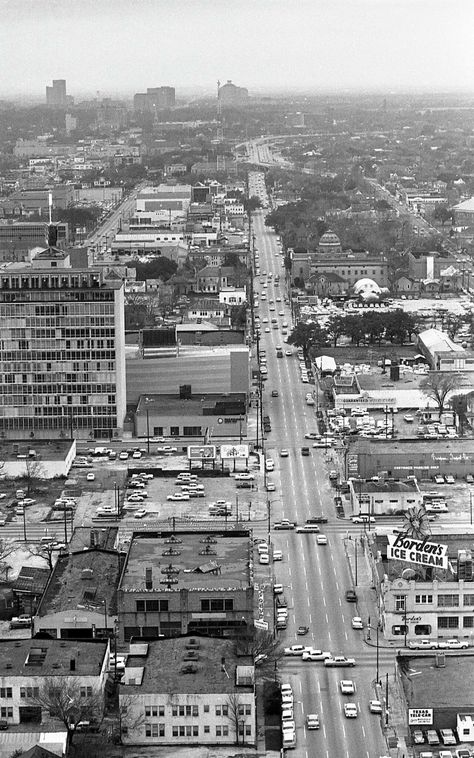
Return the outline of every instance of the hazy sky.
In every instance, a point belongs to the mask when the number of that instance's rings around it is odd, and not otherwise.
[[[217,79],[229,79],[252,90],[297,88],[312,91],[349,87],[364,89],[461,89],[474,91],[474,0],[0,0],[0,94],[22,94],[44,99],[45,86],[54,78],[66,78],[68,93],[76,96],[86,93],[131,93],[164,84],[186,89],[199,85],[212,94]]]

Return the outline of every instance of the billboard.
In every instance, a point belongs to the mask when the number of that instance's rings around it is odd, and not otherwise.
[[[220,455],[222,460],[227,459],[247,459],[249,456],[249,446],[245,444],[222,444],[220,448]]]
[[[447,545],[429,542],[427,537],[423,539],[416,539],[402,533],[386,535],[388,539],[387,556],[390,559],[447,569],[448,567]]]
[[[215,460],[216,456],[216,445],[193,445],[188,447],[187,452],[187,456],[189,460]]]
[[[425,725],[430,726],[433,722],[433,708],[408,708],[408,721],[409,725]]]

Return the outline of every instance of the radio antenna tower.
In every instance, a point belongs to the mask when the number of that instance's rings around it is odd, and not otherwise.
[[[218,123],[217,130],[217,141],[222,142],[223,140],[223,130],[222,109],[222,104],[221,100],[219,96],[220,84],[220,80],[217,80],[217,119]]]

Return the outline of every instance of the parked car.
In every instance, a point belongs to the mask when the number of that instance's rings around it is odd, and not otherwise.
[[[465,640],[461,640],[453,638],[449,639],[438,641],[438,649],[452,649],[456,650],[461,649],[466,649],[469,647],[469,643]]]
[[[357,602],[357,594],[354,589],[347,589],[345,593],[345,597],[348,602]]]
[[[381,701],[375,700],[370,700],[369,703],[369,709],[371,713],[381,714],[382,712],[382,705]]]
[[[32,617],[26,614],[22,614],[17,617],[12,618],[9,625],[10,629],[14,629],[27,628],[31,627],[32,621]]]
[[[364,628],[362,618],[358,617],[353,617],[351,623],[352,628],[358,630],[360,630]]]
[[[409,640],[408,647],[412,649],[422,649],[420,650],[427,649],[429,650],[434,649],[438,649],[438,641],[432,640],[425,638],[421,638],[416,640]]]

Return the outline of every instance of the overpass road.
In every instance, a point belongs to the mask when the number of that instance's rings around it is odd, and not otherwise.
[[[305,432],[317,429],[314,408],[305,404],[305,394],[314,387],[301,382],[297,356],[276,358],[276,345],[284,346],[281,325],[285,319],[291,326],[289,307],[284,304],[284,273],[276,235],[265,227],[263,213],[255,213],[253,219],[261,272],[279,273],[282,280],[278,287],[268,280],[267,299],[259,305],[259,319],[277,317],[279,328],[266,333],[263,322],[260,346],[266,349],[268,373],[264,395],[264,412],[271,417],[272,429],[266,441],[266,457],[274,458],[275,466],[274,480],[281,482],[281,492],[270,493],[272,522],[282,516],[303,524],[312,513],[324,513],[330,521],[320,529],[328,535],[328,545],[317,545],[315,534],[272,531],[272,543],[283,551],[283,561],[274,564],[274,581],[283,584],[289,611],[289,623],[281,641],[286,645],[301,643],[356,658],[356,666],[351,669],[328,669],[321,663],[307,663],[298,658],[285,657],[280,664],[280,679],[293,683],[297,740],[296,757],[378,758],[387,752],[379,717],[369,712],[369,700],[375,698],[376,650],[363,641],[362,632],[351,629],[351,618],[358,613],[356,606],[345,601],[345,590],[353,586],[343,546],[348,532],[354,537],[362,531],[349,521],[342,522],[336,518],[324,452],[310,447],[311,455],[307,457],[301,454]],[[393,669],[393,652],[380,649],[380,678]],[[356,686],[355,696],[340,695],[339,684],[340,679],[352,679]],[[307,731],[304,718],[310,713],[319,713],[321,730]],[[346,701],[356,702],[359,716],[355,719],[345,719],[343,706]],[[296,637],[298,625],[308,625],[311,631],[304,637]],[[268,309],[278,296],[282,303],[275,303],[275,312]],[[289,449],[288,457],[280,457],[281,448]],[[255,291],[261,292],[262,285],[257,277]],[[278,390],[278,397],[270,397],[273,389]],[[285,317],[277,316],[284,306]]]

